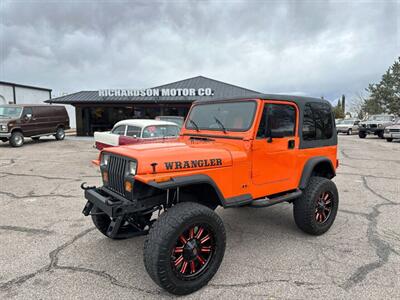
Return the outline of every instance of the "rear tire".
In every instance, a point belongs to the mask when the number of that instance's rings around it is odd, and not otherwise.
[[[16,147],[21,147],[24,143],[24,137],[22,133],[23,132],[15,131],[17,132],[13,132],[11,136],[9,141],[10,141],[11,146]]]
[[[338,192],[335,184],[329,179],[321,177],[311,177],[307,186],[303,192],[302,196],[294,202],[294,217],[296,225],[303,231],[312,235],[320,235],[329,230],[335,219],[337,213],[339,202]]]
[[[393,138],[386,138],[387,142],[392,142],[393,140]]]
[[[365,132],[361,132],[361,130],[358,135],[359,135],[359,138],[365,138],[366,137],[366,133]]]
[[[174,206],[160,216],[151,229],[144,244],[144,261],[145,267],[149,275],[158,285],[172,294],[183,295],[191,293],[200,289],[210,281],[217,271],[222,261],[225,252],[226,238],[225,229],[222,221],[219,216],[206,206],[197,203],[189,202],[183,202]]]
[[[383,139],[384,137],[384,132],[383,131],[379,131],[377,135],[378,135],[379,138]]]
[[[55,138],[58,140],[63,140],[65,137],[65,132],[63,128],[59,127],[57,130],[56,135],[55,133]]]

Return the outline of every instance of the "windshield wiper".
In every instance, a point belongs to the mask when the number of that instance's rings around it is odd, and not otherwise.
[[[219,124],[222,129],[224,133],[227,133],[226,129],[222,122],[216,117],[214,116],[215,121]]]
[[[200,131],[198,125],[191,119],[189,119],[189,121],[195,128],[198,133]]]

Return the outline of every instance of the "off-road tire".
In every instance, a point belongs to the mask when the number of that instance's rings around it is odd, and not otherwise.
[[[38,142],[40,138],[41,137],[32,137],[31,139],[36,142]]]
[[[9,141],[12,147],[21,147],[24,143],[24,137],[22,133],[23,132],[16,131],[14,132],[13,132],[11,136]]]
[[[122,237],[117,235],[116,237],[112,238],[106,234],[109,226],[111,222],[111,220],[109,216],[105,214],[101,214],[102,210],[97,207],[94,207],[91,212],[92,214],[91,216],[93,223],[98,230],[104,235],[109,238],[117,240],[125,239],[128,237]],[[135,229],[131,228],[125,226],[120,229],[119,234],[123,231],[126,231],[133,230]],[[145,218],[149,220],[150,220],[152,214],[150,214]]]
[[[384,137],[384,132],[383,131],[379,131],[378,134],[377,134],[380,139],[383,139]]]
[[[0,138],[0,141],[5,142],[9,141],[8,140],[7,138]]]
[[[311,177],[307,186],[303,192],[302,196],[294,202],[294,209],[293,209],[295,224],[303,231],[312,235],[321,235],[330,229],[335,219],[337,213],[339,202],[338,192],[335,184],[329,179],[321,177]],[[316,212],[316,205],[318,198],[323,192],[329,192],[332,196],[332,208],[328,217],[324,223],[318,223],[315,216]]]
[[[393,138],[386,138],[387,143],[388,142],[392,142],[393,140]]]
[[[366,133],[361,131],[358,133],[359,138],[365,138],[366,137]]]
[[[160,216],[160,217],[153,225],[146,239],[144,246],[144,264],[149,276],[153,279],[156,284],[173,294],[180,295],[188,294],[198,290],[208,283],[216,273],[222,261],[225,252],[226,238],[225,228],[221,219],[214,211],[203,205],[191,202],[183,202],[174,206]],[[214,252],[204,270],[191,280],[178,278],[173,269],[171,262],[171,252],[177,240],[183,232],[195,224],[206,224],[212,233],[215,247]]]
[[[347,131],[347,135],[352,135],[352,129],[350,129]]]
[[[63,140],[65,137],[65,132],[63,128],[61,127],[57,128],[57,130],[55,136],[56,140]]]

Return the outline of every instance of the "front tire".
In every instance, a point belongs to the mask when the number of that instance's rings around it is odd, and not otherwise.
[[[226,236],[225,229],[222,221],[217,214],[207,207],[198,203],[188,202],[184,202],[176,205],[169,209],[155,222],[148,235],[144,247],[144,262],[146,270],[155,283],[169,292],[173,294],[180,295],[188,294],[198,290],[208,283],[216,273],[222,261],[225,252]]]
[[[383,139],[384,137],[384,132],[383,131],[379,131],[378,134],[377,134],[380,139]]]
[[[65,137],[65,132],[63,128],[59,127],[57,130],[56,134],[55,135],[56,140],[63,140]]]
[[[11,146],[16,147],[21,147],[24,143],[24,137],[22,133],[23,132],[15,131],[17,132],[13,132],[10,138],[10,142]]]
[[[366,137],[366,133],[361,131],[360,131],[358,135],[359,135],[359,138],[365,138]]]
[[[350,129],[347,131],[347,135],[352,135],[352,129]]]
[[[329,230],[335,219],[337,213],[339,201],[338,192],[335,184],[329,179],[321,177],[311,177],[307,186],[303,192],[302,196],[294,202],[294,217],[296,225],[303,231],[309,234],[316,235],[320,235]]]
[[[392,142],[393,140],[393,138],[386,138],[387,142]]]

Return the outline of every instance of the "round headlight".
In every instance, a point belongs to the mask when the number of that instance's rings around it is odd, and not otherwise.
[[[130,161],[129,164],[129,175],[133,175],[134,176],[136,175],[137,167],[137,162],[135,161]]]
[[[109,161],[110,155],[108,154],[102,154],[101,159],[101,165],[103,166],[107,166]]]

